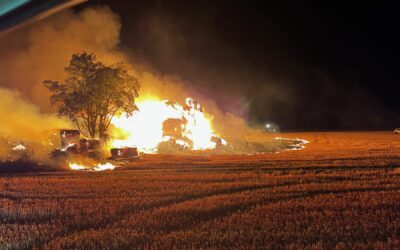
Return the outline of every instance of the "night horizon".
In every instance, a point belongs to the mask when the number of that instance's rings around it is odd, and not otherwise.
[[[150,1],[126,4],[118,1],[100,1],[110,7],[121,19],[121,45],[134,59],[149,65],[158,73],[180,77],[201,94],[211,95],[222,110],[243,116],[251,123],[256,125],[271,122],[278,123],[283,130],[368,130],[393,129],[400,124],[399,104],[396,92],[399,78],[394,67],[398,50],[394,38],[393,30],[395,26],[393,10],[385,4],[347,3],[307,2],[261,3],[243,4],[239,1],[234,2],[224,1],[213,2],[195,1],[183,3],[179,1]],[[76,8],[99,5],[99,1],[89,2]]]

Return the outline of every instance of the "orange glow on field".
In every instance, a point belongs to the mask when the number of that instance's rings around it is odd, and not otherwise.
[[[114,137],[120,134],[124,135],[123,139],[114,139],[111,143],[113,147],[136,146],[140,152],[151,153],[157,153],[157,148],[160,143],[172,140],[177,144],[191,150],[200,150],[213,149],[217,146],[216,138],[219,138],[212,129],[212,118],[207,116],[203,111],[199,103],[190,98],[186,98],[184,105],[178,104],[154,98],[136,102],[139,110],[129,117],[124,114],[118,117],[114,117],[111,122],[114,128],[112,134]],[[171,135],[166,132],[165,123],[169,122],[173,123],[173,131]],[[222,143],[226,143],[224,140],[220,139]]]

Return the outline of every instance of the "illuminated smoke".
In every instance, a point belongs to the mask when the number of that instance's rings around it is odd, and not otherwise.
[[[50,146],[47,140],[52,133],[61,128],[67,128],[71,126],[68,121],[60,119],[54,115],[46,114],[42,114],[36,105],[23,100],[21,96],[18,92],[0,88],[0,116],[2,119],[0,123],[0,138],[2,138],[5,143],[1,143],[1,147],[3,147],[2,153],[0,157],[4,157],[9,150],[20,151],[25,150],[29,143],[30,148],[34,148],[33,153],[38,158],[46,157]],[[11,147],[8,144],[14,141],[23,142],[25,145],[19,143]]]
[[[254,130],[248,128],[246,122],[239,117],[221,112],[214,101],[203,95],[199,95],[183,80],[177,76],[169,75],[160,75],[146,65],[127,56],[119,47],[121,23],[118,16],[107,7],[98,7],[85,9],[76,13],[71,10],[63,12],[20,29],[9,32],[6,36],[0,36],[0,76],[0,87],[16,90],[20,93],[4,90],[1,94],[10,97],[9,99],[2,98],[1,117],[13,117],[12,121],[6,121],[2,126],[3,132],[9,136],[31,141],[37,144],[42,143],[44,139],[42,132],[53,129],[70,127],[68,123],[53,116],[54,110],[50,105],[48,90],[43,86],[42,82],[47,79],[63,81],[66,77],[63,67],[67,66],[73,53],[80,53],[84,51],[95,54],[99,60],[108,65],[122,60],[132,63],[141,84],[140,99],[145,100],[155,96],[159,100],[169,100],[173,102],[192,97],[200,102],[207,110],[207,114],[212,115],[212,125],[207,119],[206,126],[207,136],[203,137],[202,133],[196,134],[195,127],[191,129],[192,133],[185,134],[190,140],[175,139],[176,143],[184,147],[199,149],[214,147],[214,142],[209,139],[213,133],[227,139],[231,147],[240,142],[241,148],[245,147],[242,143]],[[4,100],[12,100],[8,105]],[[154,148],[154,145],[148,145],[147,148]],[[207,128],[212,126],[212,130]]]
[[[98,59],[107,63],[112,63],[120,60],[123,56],[117,50],[117,46],[119,42],[120,22],[118,17],[108,7],[100,7],[86,9],[76,14],[70,10],[59,13],[49,18],[31,24],[21,29],[16,30],[0,35],[0,50],[1,54],[0,61],[0,86],[19,90],[24,98],[28,98],[34,103],[40,106],[41,110],[50,111],[49,93],[42,83],[45,79],[56,79],[61,80],[65,79],[64,67],[68,64],[72,54],[84,51],[96,53]]]

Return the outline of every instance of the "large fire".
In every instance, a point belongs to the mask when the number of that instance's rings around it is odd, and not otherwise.
[[[114,118],[111,122],[113,126],[113,136],[119,136],[123,135],[123,139],[116,139],[111,142],[113,147],[137,147],[140,152],[149,153],[157,153],[160,143],[165,142],[172,142],[185,148],[191,150],[201,150],[214,149],[219,144],[225,145],[226,141],[219,137],[212,129],[212,117],[207,116],[198,102],[190,98],[186,98],[184,105],[163,100],[158,100],[153,98],[137,102],[138,110],[131,116],[122,115]]]
[[[115,148],[136,147],[140,152],[149,153],[155,153],[159,152],[160,144],[165,143],[174,145],[185,150],[201,150],[214,149],[219,145],[226,145],[226,141],[218,136],[212,129],[212,118],[204,113],[202,108],[198,102],[190,98],[187,98],[184,105],[163,100],[162,101],[154,98],[136,102],[139,110],[129,116],[122,114],[111,121],[112,127],[111,133],[112,133],[111,147]],[[96,171],[111,170],[116,167],[110,163],[100,164],[92,166],[70,162],[69,167],[73,170],[81,170]],[[117,137],[121,139],[114,139]]]

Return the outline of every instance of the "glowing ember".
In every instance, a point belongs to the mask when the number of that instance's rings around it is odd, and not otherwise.
[[[85,170],[88,168],[85,166],[74,163],[70,163],[69,165],[70,169],[75,170]]]
[[[26,147],[24,145],[20,144],[17,145],[11,149],[14,151],[22,151],[26,149]]]
[[[129,117],[123,115],[114,118],[111,122],[115,128],[113,132],[114,136],[122,132],[125,136],[123,140],[112,140],[112,147],[137,147],[139,151],[147,153],[156,153],[158,145],[162,142],[166,142],[171,141],[188,149],[195,150],[199,150],[214,149],[217,145],[217,143],[226,144],[226,141],[218,137],[213,130],[211,124],[211,118],[205,116],[199,103],[188,97],[183,106],[177,103],[171,103],[167,101],[153,100],[146,100],[137,103],[139,110]]]
[[[115,166],[113,164],[109,163],[104,163],[106,164],[99,164],[95,167],[93,169],[94,171],[98,171],[111,170],[115,169]]]
[[[275,140],[286,140],[290,141],[293,140],[297,142],[297,143],[294,144],[289,148],[282,151],[295,150],[300,150],[305,148],[305,145],[309,143],[309,141],[307,140],[298,138],[294,139],[285,138],[279,137],[275,137]]]
[[[109,163],[101,164],[100,162],[97,166],[93,167],[90,167],[83,165],[75,163],[70,163],[69,165],[70,169],[75,170],[83,170],[98,171],[111,170],[115,169],[115,166],[113,164]]]

